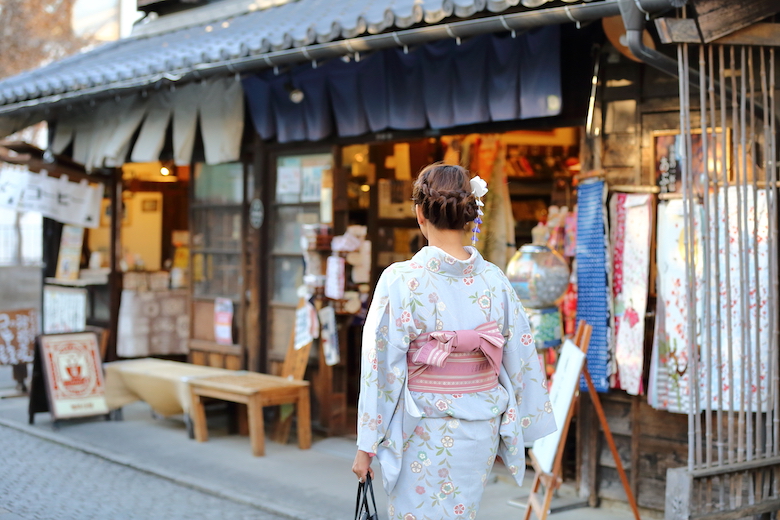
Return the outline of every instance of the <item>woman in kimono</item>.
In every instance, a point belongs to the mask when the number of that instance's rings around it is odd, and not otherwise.
[[[420,173],[412,189],[417,221],[428,244],[409,261],[396,263],[387,268],[379,279],[364,327],[358,419],[358,450],[352,470],[361,481],[373,472],[370,466],[373,456],[380,462],[385,490],[389,496],[388,517],[397,520],[475,520],[484,488],[497,454],[521,485],[525,468],[524,444],[556,431],[543,373],[524,309],[502,270],[483,259],[475,247],[463,247],[465,227],[470,222],[481,223],[481,197],[488,191],[479,176],[470,181],[465,168],[434,163]]]

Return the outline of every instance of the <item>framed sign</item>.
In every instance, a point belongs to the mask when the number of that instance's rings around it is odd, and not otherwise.
[[[86,289],[45,285],[43,292],[43,330],[44,334],[62,333],[83,331],[86,325],[87,293]]]
[[[681,153],[683,143],[682,136],[678,130],[653,131],[654,163],[655,184],[660,188],[661,193],[682,192],[682,176],[684,169]],[[726,151],[725,156],[723,149],[723,131],[719,128],[715,128],[714,134],[711,130],[708,134],[708,157],[705,164],[702,134],[700,130],[693,130],[691,137],[692,155],[691,159],[693,176],[696,191],[700,194],[706,165],[708,170],[721,181],[724,156],[728,171],[729,180],[733,178],[730,166],[730,138],[728,130],[726,136]]]
[[[105,388],[97,335],[91,331],[81,333],[46,335],[40,336],[40,352],[43,363],[43,373],[46,386],[50,412],[55,420],[106,414],[109,412],[105,398]]]

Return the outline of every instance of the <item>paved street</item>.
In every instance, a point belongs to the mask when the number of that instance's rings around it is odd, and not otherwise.
[[[245,520],[275,520],[284,518],[248,506],[200,492],[122,465],[0,425],[0,520],[63,520],[78,519],[123,520],[128,519],[159,520],[198,519],[207,520],[227,518]]]

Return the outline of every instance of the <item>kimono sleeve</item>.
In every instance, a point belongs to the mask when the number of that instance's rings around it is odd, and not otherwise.
[[[378,282],[367,316],[363,331],[360,388],[358,407],[357,444],[360,450],[371,453],[377,453],[377,448],[388,436],[388,428],[399,402],[407,373],[406,354],[408,350],[408,343],[403,341],[403,337],[396,328],[390,326],[396,297],[392,294],[391,277],[386,270]]]
[[[537,353],[528,318],[515,292],[508,283],[505,331],[507,339],[502,363],[511,381],[518,408],[517,413],[517,420],[521,426],[524,442],[531,442],[557,430],[547,389],[547,380]]]

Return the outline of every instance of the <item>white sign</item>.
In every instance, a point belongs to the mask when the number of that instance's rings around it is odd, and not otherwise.
[[[43,300],[43,328],[44,334],[50,334],[72,332],[82,332],[86,326],[86,316],[87,294],[85,289],[63,287],[47,285],[44,289]]]
[[[340,354],[335,309],[331,306],[325,306],[319,310],[319,317],[321,325],[321,344],[325,359],[326,365],[331,366],[338,364],[340,361]]]
[[[535,441],[532,449],[541,469],[547,473],[551,473],[556,453],[561,440],[562,428],[565,422],[580,379],[580,375],[586,355],[570,340],[566,340],[562,347],[553,380],[550,396],[555,421],[558,428],[555,432]]]
[[[70,224],[82,227],[95,228],[99,225],[100,208],[104,190],[103,184],[91,185],[85,181],[78,183],[69,182],[67,176],[57,178],[49,177],[45,171],[35,174],[28,171],[2,167],[0,171],[0,206],[19,211],[39,212],[44,216],[66,224]]]

